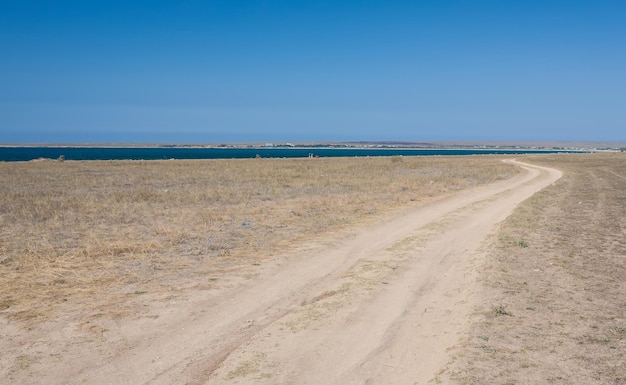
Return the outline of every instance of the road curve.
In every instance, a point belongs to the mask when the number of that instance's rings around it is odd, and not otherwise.
[[[94,361],[64,379],[63,383],[114,384],[423,384],[433,379],[449,359],[450,351],[467,327],[477,274],[488,238],[517,205],[561,177],[561,171],[509,160],[523,169],[523,173],[511,179],[480,187],[422,206],[386,222],[369,228],[342,241],[301,251],[291,256],[261,267],[257,277],[243,285],[235,285],[193,298],[184,306],[192,312],[174,309],[158,318],[143,321],[141,330],[126,336],[127,347],[100,361]]]

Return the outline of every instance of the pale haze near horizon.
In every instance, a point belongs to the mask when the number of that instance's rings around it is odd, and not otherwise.
[[[58,1],[1,3],[0,9],[0,143],[78,143],[82,142],[201,143],[267,141],[288,142],[311,141],[626,141],[626,2],[611,1],[487,2],[395,2],[391,1],[347,2],[225,1],[191,2]]]

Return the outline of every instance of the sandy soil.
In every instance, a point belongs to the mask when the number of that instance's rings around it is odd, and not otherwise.
[[[436,381],[469,325],[469,316],[477,300],[475,286],[491,234],[518,204],[561,177],[560,170],[518,163],[526,172],[512,179],[481,187],[425,205],[380,224],[302,246],[297,251],[257,266],[239,279],[222,282],[214,290],[193,292],[183,300],[173,301],[148,294],[137,297],[134,304],[139,315],[133,319],[110,319],[100,322],[99,339],[88,338],[69,315],[25,333],[4,323],[0,350],[10,353],[14,362],[36,356],[37,360],[14,366],[0,376],[1,383],[40,384],[423,384]]]

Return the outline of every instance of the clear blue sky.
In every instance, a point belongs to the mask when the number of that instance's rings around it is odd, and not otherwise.
[[[183,1],[51,1],[0,1],[0,143],[41,142],[195,142],[398,140],[415,141],[460,140],[569,140],[626,141],[626,1],[478,1]]]

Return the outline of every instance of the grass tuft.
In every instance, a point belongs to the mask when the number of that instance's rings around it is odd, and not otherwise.
[[[496,316],[512,316],[511,312],[508,310],[507,310],[506,306],[502,305],[497,305],[499,306],[494,306],[492,310],[493,312]]]

